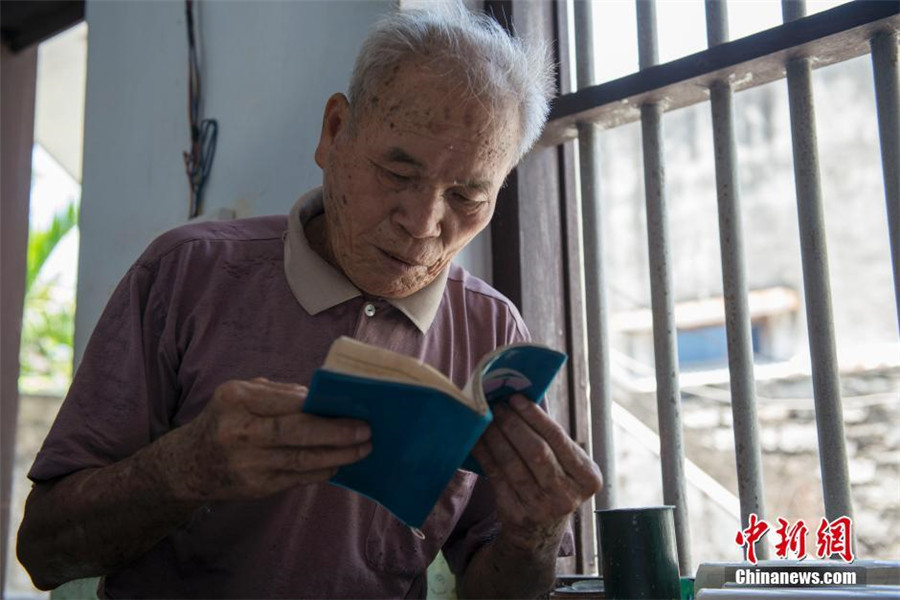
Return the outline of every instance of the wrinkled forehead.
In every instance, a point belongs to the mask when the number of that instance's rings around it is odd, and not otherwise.
[[[519,128],[518,107],[513,98],[488,98],[472,89],[462,72],[458,69],[430,64],[405,63],[394,67],[373,85],[365,97],[357,99],[365,105],[354,109],[362,129],[385,129],[398,135],[418,135],[450,146],[457,144],[483,158],[497,159],[512,158],[519,143]]]

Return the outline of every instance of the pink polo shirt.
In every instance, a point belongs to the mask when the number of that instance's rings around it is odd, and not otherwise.
[[[91,338],[66,399],[28,477],[42,482],[84,469],[114,464],[197,416],[217,386],[228,380],[259,377],[307,385],[333,340],[342,334],[422,359],[462,386],[480,357],[500,345],[528,339],[528,332],[514,305],[486,284],[454,265],[428,287],[404,300],[368,298],[308,247],[302,225],[323,209],[318,188],[299,200],[289,215],[189,224],[159,236],[129,270],[111,298]],[[442,548],[454,572],[461,573],[476,550],[498,533],[488,481],[460,470],[425,523],[423,541],[381,507],[363,496],[329,484],[299,486],[260,500],[219,502],[206,505],[130,566],[103,578],[100,593],[108,597],[346,597],[426,597],[426,568]]]

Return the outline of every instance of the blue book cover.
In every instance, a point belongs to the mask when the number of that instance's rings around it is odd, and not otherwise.
[[[567,358],[563,353],[536,344],[518,344],[499,348],[482,359],[464,390],[459,390],[439,371],[412,358],[342,336],[333,344],[324,366],[314,373],[303,411],[320,416],[355,418],[369,422],[372,432],[372,452],[361,461],[340,468],[331,482],[362,494],[381,504],[410,527],[420,528],[458,468],[482,472],[469,453],[492,420],[490,405],[507,400],[512,393],[520,393],[538,403]]]

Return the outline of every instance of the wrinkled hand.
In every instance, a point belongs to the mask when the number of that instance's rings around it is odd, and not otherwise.
[[[494,409],[494,420],[473,450],[473,454],[489,477],[495,496],[496,507],[501,526],[501,538],[522,550],[531,551],[547,549],[555,553],[566,527],[567,519],[579,506],[602,488],[602,478],[599,468],[559,425],[536,404],[521,396],[512,396],[510,406],[500,405]]]
[[[300,412],[308,390],[301,385],[277,383],[260,378],[250,381],[229,381],[217,387],[212,399],[197,418],[182,428],[182,452],[172,458],[175,463],[173,477],[176,493],[185,500],[203,501],[263,497],[296,485],[326,481],[335,474],[337,467],[358,461],[371,451],[370,428],[365,422],[351,419],[322,418]]]

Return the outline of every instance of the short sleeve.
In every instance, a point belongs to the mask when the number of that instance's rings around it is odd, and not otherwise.
[[[166,343],[167,311],[166,292],[158,281],[158,269],[137,263],[128,272],[113,293],[90,339],[66,397],[51,429],[28,475],[35,482],[46,481],[84,469],[107,466],[128,457],[170,429],[170,416],[177,401],[174,349]]]

